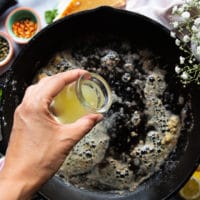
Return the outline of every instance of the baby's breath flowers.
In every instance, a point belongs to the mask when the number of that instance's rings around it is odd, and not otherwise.
[[[170,34],[175,40],[175,44],[183,51],[185,56],[180,56],[179,61],[179,65],[175,66],[175,71],[180,78],[181,82],[185,85],[191,83],[195,83],[200,85],[200,0],[184,0],[183,4],[175,5],[172,9],[172,13],[171,20],[172,30]]]

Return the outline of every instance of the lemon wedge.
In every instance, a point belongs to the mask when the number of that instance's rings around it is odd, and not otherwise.
[[[195,177],[198,179],[199,179],[200,182],[200,170],[196,170],[193,175]]]
[[[193,176],[190,179],[179,192],[181,197],[182,197],[186,200],[196,200],[198,198],[199,200],[200,196],[200,180]]]

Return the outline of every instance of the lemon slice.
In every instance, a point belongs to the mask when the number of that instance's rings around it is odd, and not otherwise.
[[[195,177],[200,181],[200,171],[198,170],[196,170],[193,175]]]
[[[182,197],[187,200],[194,200],[198,198],[199,196],[200,198],[200,180],[199,180],[195,177],[191,177],[190,179],[180,191],[179,194],[180,192],[181,197]]]

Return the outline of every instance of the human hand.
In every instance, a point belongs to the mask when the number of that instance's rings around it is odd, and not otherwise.
[[[64,87],[66,85],[74,81],[87,71],[77,69],[62,73],[49,77],[44,78],[36,84],[29,87],[26,92],[21,104],[17,108],[14,115],[14,122],[8,148],[6,154],[5,163],[2,171],[0,174],[0,188],[3,179],[5,184],[8,181],[16,182],[16,185],[20,183],[23,190],[21,196],[24,197],[18,199],[25,199],[38,189],[44,183],[56,172],[64,161],[69,152],[76,143],[99,121],[102,119],[102,115],[98,114],[90,114],[81,118],[75,122],[70,124],[62,124],[56,121],[49,111],[49,106],[53,99]]]

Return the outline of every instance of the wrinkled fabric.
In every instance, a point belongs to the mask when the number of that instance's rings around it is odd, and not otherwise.
[[[170,28],[170,15],[172,8],[175,5],[180,4],[184,1],[182,0],[127,0],[125,9],[127,10],[136,12],[151,18],[157,21],[165,26],[165,27]]]

